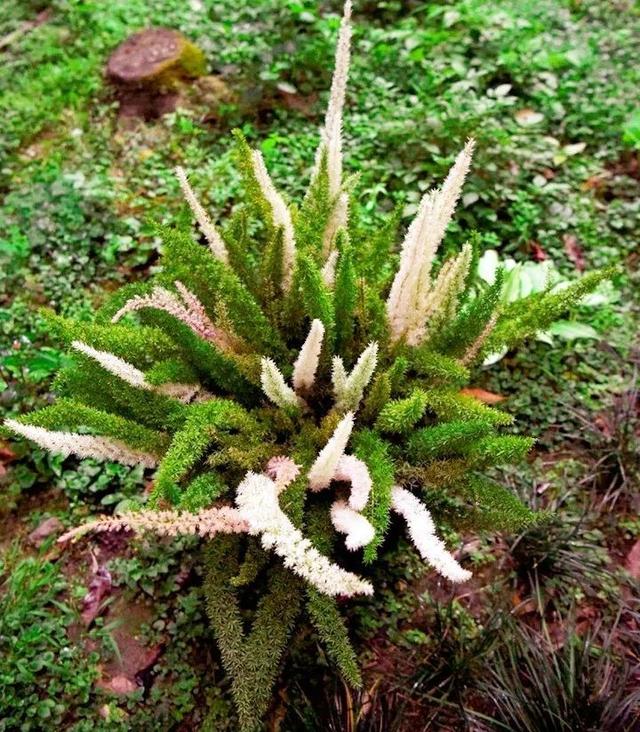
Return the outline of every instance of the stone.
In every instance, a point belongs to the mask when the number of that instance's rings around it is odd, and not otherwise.
[[[204,54],[198,47],[177,31],[165,28],[150,28],[134,34],[124,41],[111,55],[107,63],[106,72],[107,76],[113,83],[127,87],[165,89],[174,88],[178,82],[186,78],[195,78],[204,74],[206,65]]]
[[[111,54],[106,66],[106,76],[115,88],[119,106],[119,117],[123,119],[130,118],[155,119],[175,110],[183,98],[182,93],[188,82],[203,75],[206,70],[206,60],[201,50],[178,31],[165,28],[150,28],[134,34],[127,39]]]

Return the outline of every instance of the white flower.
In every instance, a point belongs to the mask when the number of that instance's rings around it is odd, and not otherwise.
[[[337,197],[334,204],[323,235],[323,257],[328,258],[333,249],[335,238],[339,230],[347,227],[348,219],[348,211],[349,197],[346,191],[342,191]]]
[[[447,550],[443,542],[435,535],[435,526],[428,510],[420,500],[410,492],[396,485],[392,490],[392,508],[406,520],[410,536],[422,558],[430,564],[441,574],[453,582],[463,582],[471,578],[471,572],[462,568]]]
[[[352,431],[354,422],[354,413],[348,412],[337,426],[332,436],[319,454],[308,473],[309,484],[312,491],[319,491],[328,487],[336,472],[337,465],[342,457]]]
[[[273,360],[269,358],[263,357],[261,361],[262,366],[261,377],[261,382],[263,390],[267,397],[278,406],[284,409],[293,407],[298,408],[302,402],[293,389],[286,384],[284,377]]]
[[[158,393],[188,402],[201,390],[199,385],[168,383],[156,386],[148,383],[143,372],[138,369],[131,364],[112,353],[95,349],[84,343],[76,340],[71,343],[72,347],[98,363],[110,373],[137,388]]]
[[[339,193],[342,181],[342,119],[350,60],[351,24],[351,1],[347,0],[344,6],[343,14],[336,51],[335,62],[329,101],[320,143],[316,156],[314,179],[318,172],[320,160],[325,151],[327,155],[329,186],[329,192],[332,197],[336,197]]]
[[[291,458],[284,456],[273,456],[268,462],[265,471],[268,476],[275,482],[279,492],[285,488],[297,478],[300,473],[300,466],[295,463]]]
[[[426,300],[431,290],[431,271],[434,258],[455,208],[465,178],[470,166],[474,143],[471,139],[457,158],[442,186],[439,190],[427,192],[421,201],[418,211],[407,232],[401,250],[400,265],[393,282],[387,302],[387,315],[393,343],[404,338],[408,332],[422,328],[426,319]]]
[[[333,382],[336,401],[336,407],[337,411],[356,410],[362,398],[364,391],[370,380],[376,367],[377,362],[378,344],[373,342],[363,351],[349,375],[345,379],[343,362],[338,358],[334,358],[333,367]]]
[[[333,288],[335,282],[336,266],[339,252],[335,249],[329,254],[321,271],[322,280],[327,287],[331,289]]]
[[[334,480],[350,482],[352,487],[349,498],[349,506],[356,511],[362,511],[367,504],[372,487],[372,481],[366,464],[358,458],[352,455],[343,455],[338,462],[336,468],[333,478]]]
[[[337,500],[332,504],[331,511],[331,519],[335,529],[341,533],[346,534],[345,545],[350,551],[354,551],[370,543],[373,539],[375,534],[375,530],[369,521],[360,513],[353,510],[344,500]]]
[[[236,501],[241,517],[249,524],[249,533],[261,536],[262,546],[266,549],[272,549],[283,559],[285,566],[301,576],[322,593],[333,596],[338,595],[373,594],[373,588],[370,583],[339,567],[313,547],[282,511],[278,503],[278,489],[275,483],[266,476],[249,473],[238,487]]]
[[[308,390],[313,386],[319,362],[322,345],[325,329],[323,324],[319,319],[314,319],[311,325],[309,333],[301,349],[298,357],[294,365],[294,368],[292,381],[294,389],[298,392]]]
[[[228,263],[228,253],[223,240],[204,209],[199,202],[195,194],[188,181],[187,175],[182,167],[176,166],[175,172],[186,200],[192,211],[209,245],[211,251],[215,257],[225,263]]]
[[[41,447],[55,454],[60,454],[66,457],[72,454],[82,458],[91,458],[119,462],[126,465],[136,465],[140,464],[148,468],[155,467],[157,463],[157,457],[148,453],[132,449],[125,444],[109,438],[58,431],[53,431],[34,425],[24,424],[12,419],[7,419],[4,424],[9,429],[36,443]]]
[[[283,284],[285,291],[289,291],[291,287],[296,254],[295,240],[293,223],[289,209],[282,197],[275,188],[267,170],[261,153],[257,150],[252,150],[252,159],[255,177],[265,198],[271,207],[274,226],[283,228]]]

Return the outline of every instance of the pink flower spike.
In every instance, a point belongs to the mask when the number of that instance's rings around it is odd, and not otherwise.
[[[268,461],[265,472],[272,479],[273,479],[280,490],[285,488],[297,478],[300,473],[300,467],[292,459],[285,456],[274,456]]]

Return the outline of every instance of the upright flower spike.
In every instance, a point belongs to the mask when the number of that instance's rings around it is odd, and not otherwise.
[[[328,288],[333,289],[335,281],[336,271],[336,267],[339,253],[337,249],[334,249],[329,255],[321,271],[322,280]]]
[[[296,254],[296,249],[294,229],[290,211],[282,197],[276,189],[270,177],[260,151],[252,150],[252,160],[255,177],[264,197],[271,207],[274,226],[283,228],[283,288],[288,292],[291,287]]]
[[[445,320],[454,319],[459,297],[465,284],[472,258],[472,246],[466,243],[459,254],[444,263],[435,281],[431,285],[429,291],[423,298],[420,306],[424,317],[424,321],[414,323],[407,332],[406,340],[409,345],[416,346],[420,344],[431,330]]]
[[[349,197],[347,191],[342,191],[338,196],[333,207],[332,211],[323,235],[323,244],[322,249],[324,258],[328,261],[333,251],[334,244],[337,233],[342,228],[346,228],[348,223],[348,213]]]
[[[176,166],[175,172],[186,200],[194,215],[202,232],[207,240],[210,250],[216,258],[225,263],[228,263],[229,259],[225,243],[204,209],[198,200],[192,188],[189,183],[186,173],[181,166]]]
[[[241,518],[237,509],[230,506],[221,506],[202,510],[197,513],[146,510],[126,513],[111,517],[102,517],[74,528],[64,534],[58,539],[58,543],[64,543],[70,540],[74,541],[90,532],[102,533],[129,530],[138,533],[148,532],[161,536],[198,535],[209,539],[219,533],[246,533],[249,529],[248,523]]]
[[[336,51],[334,71],[324,128],[321,134],[321,141],[316,154],[315,169],[313,179],[318,174],[322,157],[326,151],[328,168],[329,190],[330,196],[335,198],[339,194],[342,182],[342,122],[343,112],[350,60],[351,24],[351,0],[346,1],[344,7]]]
[[[147,468],[152,468],[156,466],[158,461],[154,455],[133,449],[123,443],[109,438],[68,432],[48,430],[39,426],[24,424],[12,419],[8,419],[3,423],[7,428],[37,444],[49,452],[67,457],[72,454],[81,458],[93,458],[99,460],[108,460],[131,466],[140,465]]]
[[[435,526],[429,512],[422,502],[408,490],[395,486],[392,490],[392,506],[395,511],[404,518],[407,523],[409,534],[421,557],[430,564],[441,574],[452,582],[465,582],[471,577],[471,572],[462,568],[459,564],[447,550],[443,542],[435,535]]]
[[[292,382],[296,392],[310,390],[314,383],[316,374],[319,363],[320,356],[325,330],[323,323],[318,319],[313,319],[309,333],[300,351],[294,366]]]
[[[401,251],[400,265],[393,282],[387,302],[387,316],[391,332],[392,341],[396,342],[407,336],[408,332],[419,330],[426,319],[426,310],[431,289],[431,273],[434,257],[441,242],[460,195],[463,183],[470,167],[474,144],[474,140],[469,140],[457,158],[442,186],[439,190],[427,192],[421,201],[418,211],[407,232]]]
[[[338,365],[338,379],[333,381],[336,400],[336,407],[337,411],[356,410],[364,394],[364,390],[370,381],[377,364],[378,343],[372,342],[362,353],[348,377],[343,381]],[[334,359],[334,372],[336,368],[336,363]]]
[[[278,503],[278,489],[275,483],[267,477],[253,473],[249,473],[238,487],[236,500],[241,518],[248,522],[250,534],[260,536],[264,549],[271,549],[283,559],[285,566],[299,575],[321,592],[331,596],[352,596],[358,594],[372,595],[373,589],[370,583],[336,565],[318,551],[295,527],[281,509]]]
[[[338,464],[344,453],[353,428],[354,416],[351,412],[346,414],[336,428],[332,436],[319,454],[309,471],[308,478],[311,491],[319,491],[329,486],[330,482],[334,478]]]
[[[273,360],[268,358],[262,358],[261,384],[264,392],[268,398],[278,406],[284,409],[299,408],[301,404],[301,400],[296,394],[294,390],[286,384],[285,379]]]

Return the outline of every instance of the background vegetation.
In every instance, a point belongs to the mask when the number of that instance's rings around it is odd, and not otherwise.
[[[359,170],[362,211],[372,219],[400,204],[408,219],[422,191],[439,179],[467,135],[478,138],[478,153],[449,241],[459,242],[477,228],[485,246],[522,261],[550,258],[564,276],[618,261],[625,265],[612,293],[576,316],[601,334],[597,339],[536,343],[479,372],[476,384],[516,416],[516,429],[539,438],[530,463],[499,477],[534,506],[554,512],[551,524],[521,536],[461,537],[476,570],[473,584],[452,591],[401,550],[387,559],[395,571],[376,578],[377,598],[351,606],[351,628],[366,668],[365,693],[355,699],[327,669],[313,636],[296,637],[293,658],[283,675],[269,725],[284,730],[358,729],[637,730],[640,641],[636,583],[640,575],[638,369],[638,236],[640,217],[639,7],[634,2],[545,0],[421,2],[357,2],[354,59],[346,117],[346,169]],[[309,0],[42,2],[22,0],[0,10],[0,190],[0,412],[7,417],[46,402],[49,377],[65,359],[36,312],[40,305],[79,316],[118,284],[143,277],[155,264],[159,244],[148,218],[172,221],[183,203],[171,168],[181,163],[211,210],[223,213],[239,187],[229,165],[231,128],[238,126],[261,149],[279,187],[299,196],[307,181],[330,78],[339,6]],[[85,546],[61,554],[52,534],[41,543],[31,532],[53,517],[66,526],[83,520],[87,505],[107,511],[146,487],[143,473],[119,466],[52,458],[24,444],[0,442],[1,524],[0,535],[0,729],[193,729],[212,710],[220,730],[235,728],[227,687],[203,618],[199,566],[189,558],[188,543],[101,538],[93,556]],[[143,120],[125,117],[102,73],[108,55],[127,35],[150,24],[178,28],[205,51],[209,72],[225,84],[201,81],[182,89],[176,111]]]

